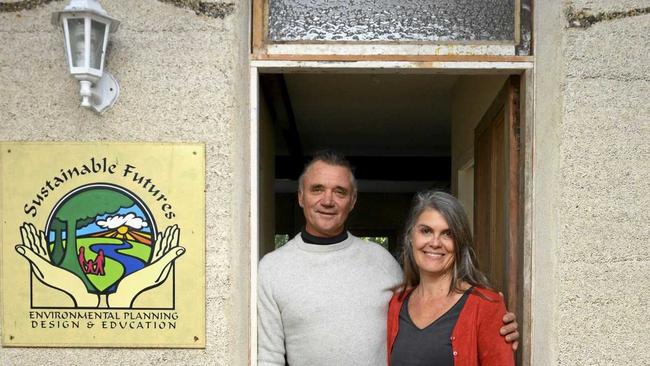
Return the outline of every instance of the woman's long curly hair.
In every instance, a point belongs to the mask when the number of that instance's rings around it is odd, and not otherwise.
[[[404,277],[404,281],[401,286],[402,294],[404,294],[406,289],[416,287],[420,282],[420,273],[414,258],[413,247],[411,239],[414,227],[420,215],[427,210],[434,210],[441,214],[448,224],[454,247],[454,259],[450,292],[462,292],[461,283],[465,282],[473,286],[490,288],[487,277],[478,268],[478,262],[472,245],[473,240],[467,216],[459,201],[450,194],[439,191],[424,191],[417,193],[414,197],[407,222],[403,238],[403,248],[402,257]]]

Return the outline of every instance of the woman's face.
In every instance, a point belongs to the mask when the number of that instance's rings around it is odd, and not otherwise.
[[[427,209],[421,213],[417,219],[412,231],[411,236],[413,255],[421,277],[428,275],[442,275],[450,272],[453,267],[454,261],[454,252],[455,248],[447,222],[444,218],[438,211],[431,209]]]

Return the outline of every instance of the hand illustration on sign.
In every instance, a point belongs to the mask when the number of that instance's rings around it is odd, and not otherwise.
[[[62,291],[71,297],[76,307],[98,307],[100,303],[100,295],[89,292],[87,285],[75,274],[52,263],[48,251],[48,242],[43,231],[38,231],[32,223],[24,223],[20,228],[22,243],[16,246],[16,251],[30,262],[33,273],[41,282],[48,286]],[[185,248],[179,245],[180,235],[180,230],[177,225],[166,227],[165,233],[158,233],[154,246],[150,264],[128,275],[120,280],[115,291],[107,294],[107,303],[109,307],[129,308],[133,306],[133,302],[140,293],[160,285],[166,280],[175,260],[185,253]]]
[[[41,282],[50,287],[58,289],[69,295],[73,300],[76,307],[97,307],[99,304],[99,296],[88,292],[85,284],[78,276],[60,267],[55,266],[51,264],[47,248],[47,241],[43,231],[38,231],[32,223],[25,223],[20,227],[20,231],[23,243],[15,247],[16,251],[24,257],[30,262],[33,273]]]
[[[116,292],[108,296],[108,303],[109,307],[116,307],[123,308],[132,307],[134,299],[141,293],[147,290],[158,286],[165,281],[170,271],[175,260],[185,252],[185,248],[179,246],[180,231],[177,225],[166,227],[164,234],[159,234],[154,246],[154,252],[151,264],[137,271],[120,281]]]

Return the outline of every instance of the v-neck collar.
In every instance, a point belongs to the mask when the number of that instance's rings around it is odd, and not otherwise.
[[[473,287],[469,287],[454,304],[441,315],[428,324],[422,328],[418,327],[413,320],[410,313],[408,303],[409,305],[411,295],[415,292],[413,290],[408,294],[404,304],[408,321],[413,327],[419,331],[424,331],[447,316],[453,310],[462,303],[464,303],[463,299],[467,297],[471,291]]]

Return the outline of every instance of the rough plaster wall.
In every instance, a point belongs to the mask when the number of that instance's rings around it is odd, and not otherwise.
[[[569,1],[575,9],[584,9],[590,12],[624,11],[639,8],[650,7],[650,1],[646,0],[577,0]]]
[[[650,14],[597,22],[586,28],[569,28],[565,30],[563,95],[564,99],[563,116],[558,130],[560,142],[560,192],[557,282],[559,317],[556,322],[558,343],[556,365],[650,365],[650,326],[648,322],[648,296],[650,292],[649,199],[650,185],[650,106],[647,101],[650,94]],[[623,5],[632,8],[648,7],[648,1],[576,1],[566,4],[576,10],[588,6],[589,12],[620,11]]]
[[[248,363],[249,310],[248,305],[249,268],[248,217],[248,56],[247,39],[249,6],[247,1],[234,1],[234,11],[223,18],[198,15],[194,10],[152,0],[114,0],[101,3],[108,13],[122,21],[119,31],[113,34],[107,67],[119,81],[122,93],[114,108],[100,116],[79,107],[78,84],[68,73],[64,55],[62,32],[50,24],[51,13],[62,8],[65,3],[55,2],[28,10],[0,13],[0,140],[95,141],[185,141],[206,143],[206,305],[207,345],[205,350],[38,349],[20,348],[0,348],[0,365],[81,365],[92,359],[107,365],[144,365],[177,364],[243,365]]]
[[[230,127],[233,132],[233,143],[231,147],[233,176],[229,183],[233,193],[229,204],[232,209],[232,221],[230,226],[231,240],[225,243],[230,247],[230,266],[231,282],[229,290],[229,300],[226,307],[226,316],[231,334],[229,347],[222,350],[225,354],[225,365],[250,365],[250,311],[251,261],[250,220],[250,134],[250,69],[249,65],[250,49],[250,26],[251,2],[244,0],[222,3],[217,0],[198,2],[210,8],[210,3],[214,4],[218,14],[221,8],[236,10],[231,21],[235,24],[231,35],[234,48],[233,82],[232,95],[235,111]],[[208,356],[209,364],[215,364]],[[216,332],[216,338],[221,336]]]

